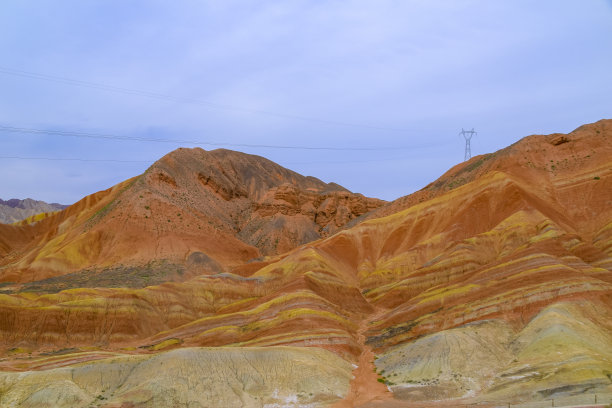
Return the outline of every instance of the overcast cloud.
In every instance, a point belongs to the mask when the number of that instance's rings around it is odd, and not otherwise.
[[[0,6],[0,125],[153,138],[251,144],[348,147],[393,147],[378,151],[335,151],[244,148],[236,149],[266,157],[303,174],[339,183],[356,192],[390,200],[420,189],[463,159],[464,142],[458,134],[462,127],[478,130],[472,142],[473,155],[496,151],[531,133],[569,132],[582,124],[612,117],[612,4],[608,1],[425,0],[387,1],[160,1],[4,0]],[[146,143],[0,131],[0,156],[132,160],[138,163],[0,159],[0,198],[31,198],[68,203],[141,173],[155,160],[185,143]],[[157,98],[16,75],[16,70],[172,96]]]

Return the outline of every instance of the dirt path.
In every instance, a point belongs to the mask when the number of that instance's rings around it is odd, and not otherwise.
[[[345,399],[333,405],[332,408],[350,408],[357,407],[366,403],[376,401],[382,401],[392,399],[393,397],[387,386],[382,383],[378,382],[379,377],[374,364],[374,354],[369,346],[365,344],[366,337],[365,335],[370,321],[376,320],[388,311],[380,309],[374,313],[367,316],[360,322],[357,334],[358,334],[357,340],[362,348],[362,352],[358,360],[358,366],[353,371],[354,380],[351,380],[349,393]]]

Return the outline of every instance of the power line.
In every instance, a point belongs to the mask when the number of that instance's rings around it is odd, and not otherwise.
[[[5,159],[28,160],[37,160],[60,161],[69,161],[92,162],[107,162],[130,163],[151,163],[154,161],[134,160],[129,160],[107,159],[94,159],[72,158],[64,158],[42,157],[34,157],[12,156],[0,156],[0,159]]]
[[[76,158],[39,157],[9,156],[0,155],[0,159],[30,160],[60,161],[98,162],[134,163],[152,163],[157,160],[130,160],[108,159],[98,159]],[[379,162],[384,162],[403,159],[401,158],[393,158],[391,159],[377,159],[363,160],[341,161],[322,161],[300,162],[286,162],[285,165],[302,165],[325,164],[355,164]]]
[[[20,70],[12,68],[0,66],[0,73],[32,79],[42,80],[64,84],[131,95],[135,95],[154,99],[199,105],[211,109],[231,111],[276,117],[284,119],[304,121],[328,125],[369,129],[382,131],[403,132],[414,132],[407,129],[352,123],[284,113],[266,110],[255,109],[223,104],[191,98],[184,98],[150,91],[127,88],[75,79]]]
[[[466,144],[465,146],[464,161],[470,160],[471,156],[471,139],[477,132],[476,133],[472,127],[472,130],[468,131],[467,131],[463,129],[462,130],[459,134],[463,136],[465,140]]]
[[[406,155],[401,157],[395,157],[379,159],[354,160],[330,161],[325,160],[319,161],[295,162],[286,162],[287,164],[294,165],[303,165],[326,164],[355,164],[370,163],[391,162],[400,160],[405,161]]]
[[[70,131],[30,128],[0,125],[0,131],[17,133],[38,134],[42,134],[82,138],[100,139],[124,141],[150,142],[163,143],[174,143],[201,146],[234,147],[262,148],[277,149],[310,150],[345,151],[382,151],[405,150],[410,150],[430,146],[406,147],[326,147],[320,146],[286,145],[256,144],[212,142],[204,141],[170,139],[164,138],[154,138],[131,136],[124,136],[109,134],[103,134],[75,131]]]

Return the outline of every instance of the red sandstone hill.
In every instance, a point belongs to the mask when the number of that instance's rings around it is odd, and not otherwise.
[[[590,182],[610,171],[612,120],[601,120],[595,123],[581,126],[569,134],[531,135],[520,140],[510,146],[493,153],[477,156],[450,169],[438,179],[417,192],[395,200],[348,224],[353,225],[360,221],[388,215],[441,195],[495,171],[503,172],[540,188],[546,199],[552,199],[554,204],[559,200],[562,207],[570,211],[570,215],[577,219],[598,226],[608,213],[599,210],[608,208],[612,205],[609,194],[598,194],[590,197],[598,210],[594,210],[584,205],[583,195],[569,186],[557,189],[561,180],[571,179],[573,184],[580,184],[588,191],[595,185],[604,193],[605,181],[594,184]],[[554,190],[559,193],[557,197],[550,197]]]
[[[186,239],[161,241],[162,251],[174,244],[192,266],[193,278],[134,289],[91,284],[107,275],[129,277],[133,271],[110,260],[106,273],[57,276],[42,284],[6,287],[0,298],[0,366],[5,370],[38,370],[29,373],[0,373],[0,403],[28,406],[31,395],[86,406],[94,400],[100,406],[179,404],[236,397],[223,406],[301,405],[320,406],[414,406],[412,401],[453,406],[482,402],[493,405],[548,399],[561,400],[587,394],[612,395],[612,120],[584,126],[566,135],[530,136],[501,151],[456,166],[425,189],[366,214],[359,224],[258,262],[245,263],[256,248],[239,239],[249,222],[225,208],[254,196],[250,217],[291,217],[302,202],[282,187],[259,187],[263,182],[237,183],[242,188],[220,189],[219,179],[250,180],[252,176],[237,168],[216,167],[222,174],[203,182],[196,171],[177,172],[169,155],[141,176],[75,205],[49,221],[0,230],[0,248],[13,264],[61,255],[68,259],[86,257],[89,245],[62,251],[63,234],[79,224],[86,235],[97,233],[115,248],[128,248],[127,243],[107,237],[97,226],[118,219],[114,232],[132,231],[138,249],[153,238],[138,232],[125,215],[143,209],[137,225],[144,229],[151,222],[164,233],[143,229],[156,238],[170,233],[165,224],[210,226],[215,239],[195,241],[219,252],[184,250]],[[331,194],[343,203],[350,203],[352,195],[309,184],[298,189],[297,197],[319,197]],[[203,208],[180,195],[182,185],[189,191],[199,184],[217,195]],[[163,219],[177,207],[178,202],[198,210],[183,221]],[[177,266],[169,263],[140,269],[151,274]],[[336,217],[315,218],[328,223],[314,227],[320,233],[344,211],[336,211]],[[271,195],[287,203],[272,216]],[[87,287],[59,291],[66,282]],[[151,253],[142,252],[128,259],[146,259]],[[341,361],[356,364],[351,381],[350,366]],[[213,380],[207,367],[215,367]],[[275,379],[261,380],[271,372]],[[318,349],[316,356],[304,350]]]
[[[264,255],[275,255],[333,233],[349,221],[381,205],[383,201],[352,193],[338,185],[298,174],[261,157],[222,149],[211,151],[196,148],[175,150],[152,165],[144,174],[87,197],[65,210],[34,223],[25,222],[18,226],[0,225],[0,282],[31,282],[81,271],[89,272],[82,276],[72,275],[79,282],[95,280],[102,286],[114,285],[112,276],[129,275],[137,286],[169,280],[185,279],[183,274],[218,273]],[[107,270],[107,279],[98,273]],[[148,281],[142,281],[142,274],[148,275]],[[119,287],[130,283],[126,283],[115,282]]]

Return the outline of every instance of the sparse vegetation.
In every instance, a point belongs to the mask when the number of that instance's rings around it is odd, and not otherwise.
[[[98,287],[116,287],[141,288],[150,285],[158,284],[172,279],[171,276],[182,276],[185,272],[184,267],[163,260],[159,261],[153,261],[145,265],[129,267],[121,265],[101,270],[97,269],[89,269],[25,284],[20,291],[21,292],[55,293],[63,290],[75,288]]]
[[[446,188],[449,189],[453,189],[462,185],[466,183],[466,179],[464,178],[457,178],[459,179],[455,179],[448,184],[447,184]]]

